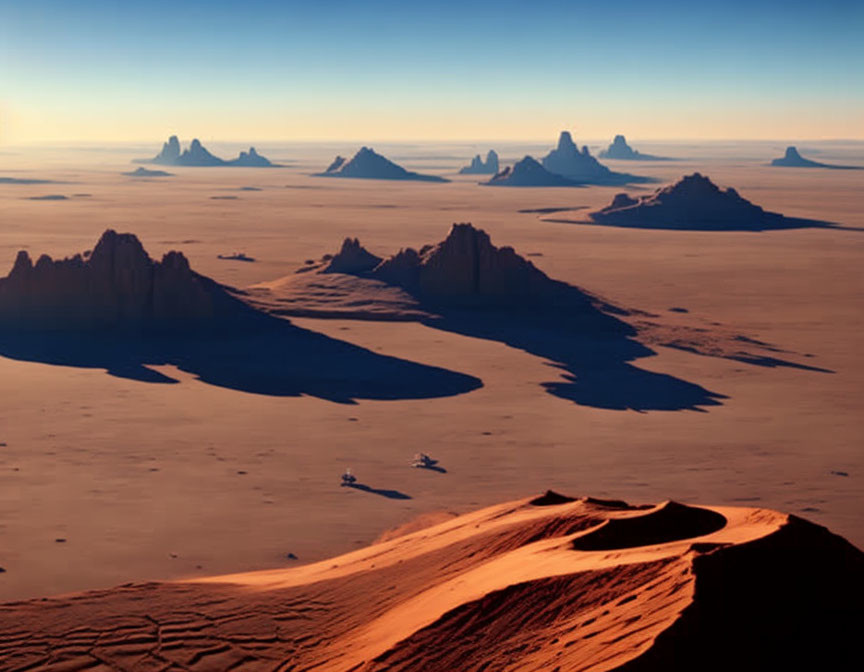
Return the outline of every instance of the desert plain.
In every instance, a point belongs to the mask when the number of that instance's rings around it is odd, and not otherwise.
[[[294,325],[379,353],[473,377],[483,384],[461,394],[406,399],[330,399],[312,392],[289,396],[251,393],[207,383],[172,366],[158,366],[152,383],[106,370],[16,359],[13,352],[0,352],[0,568],[0,602],[150,580],[179,580],[305,564],[357,549],[421,514],[469,511],[551,490],[641,503],[674,500],[696,505],[762,507],[801,515],[864,547],[861,396],[864,386],[862,253],[864,249],[864,171],[771,168],[767,163],[783,153],[784,143],[639,143],[640,150],[681,160],[633,163],[608,161],[609,167],[655,178],[659,182],[628,187],[507,188],[479,186],[480,177],[455,174],[484,145],[382,145],[375,148],[408,168],[452,178],[449,184],[324,179],[311,176],[353,145],[267,144],[257,147],[283,168],[174,168],[172,177],[140,179],[124,176],[132,158],[154,154],[152,146],[7,148],[0,155],[0,177],[53,180],[46,184],[0,184],[0,277],[10,269],[19,250],[60,257],[90,249],[105,229],[136,233],[153,258],[180,249],[199,273],[241,289],[291,274],[354,236],[380,257],[443,239],[454,222],[470,222],[488,232],[496,245],[509,245],[547,274],[667,325],[735,334],[771,345],[772,360],[743,361],[646,343],[656,354],[633,361],[633,366],[700,386],[712,394],[662,410],[645,404],[638,388],[620,390],[617,408],[585,388],[576,401],[553,394],[543,384],[561,382],[566,373],[547,359],[492,339],[466,336],[411,322],[289,318]],[[584,213],[607,205],[616,193],[644,194],[697,170],[768,210],[835,225],[759,232],[638,230],[590,224]],[[821,161],[864,166],[864,143],[810,143],[799,148]],[[548,148],[551,143],[494,145],[505,164]],[[409,468],[414,453],[432,454],[445,472]],[[369,491],[339,487],[339,475],[349,466]],[[218,259],[240,251],[255,262]],[[232,148],[204,142],[216,152]]]

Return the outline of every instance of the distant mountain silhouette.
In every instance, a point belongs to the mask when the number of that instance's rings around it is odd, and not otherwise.
[[[560,175],[579,183],[597,185],[615,185],[638,182],[650,182],[650,179],[623,173],[613,172],[594,158],[586,146],[579,150],[568,131],[563,131],[560,135],[557,147],[549,152],[541,161],[544,168],[550,172]]]
[[[830,226],[830,223],[786,217],[778,213],[768,212],[740,196],[733,188],[720,189],[708,178],[698,172],[684,177],[674,184],[658,189],[651,195],[634,198],[623,193],[616,195],[609,206],[588,215],[596,223],[627,227],[699,230],[758,230],[792,228],[808,226]]]
[[[167,142],[163,144],[161,152],[151,159],[136,159],[134,163],[142,163],[175,166],[204,167],[230,166],[245,167],[281,167],[256,152],[255,147],[250,147],[248,152],[240,152],[237,158],[230,160],[225,160],[215,156],[202,145],[198,139],[193,139],[189,147],[182,152],[177,136],[171,136]]]
[[[616,135],[613,141],[606,150],[602,150],[599,154],[599,158],[605,158],[618,160],[651,161],[666,161],[671,159],[651,155],[643,154],[638,151],[631,148],[626,141],[625,136],[621,135]]]
[[[136,168],[136,170],[122,173],[124,175],[134,177],[163,177],[172,176],[175,174],[160,170],[151,170],[143,167]]]
[[[333,161],[324,173],[319,173],[315,176],[368,179],[443,182],[450,181],[438,176],[421,174],[409,171],[380,155],[370,148],[362,147],[350,161],[346,161],[340,156]]]
[[[549,171],[532,157],[526,156],[511,167],[507,167],[484,184],[495,186],[528,187],[574,187],[581,186],[585,183],[577,181]]]
[[[796,147],[790,145],[786,150],[784,157],[772,160],[771,165],[778,167],[804,167],[847,170],[851,170],[864,169],[864,167],[856,166],[846,166],[826,164],[803,158],[799,153]]]
[[[27,252],[20,252],[11,273],[0,281],[0,356],[57,365],[104,369],[112,375],[148,383],[174,383],[178,381],[150,367],[167,365],[195,375],[202,382],[245,392],[278,396],[308,395],[341,403],[353,403],[357,399],[421,399],[466,393],[483,385],[478,378],[379,354],[296,326],[255,309],[246,302],[244,293],[217,283],[191,270],[183,254],[169,251],[159,262],[151,259],[135,235],[106,231],[92,252],[57,261],[42,255],[34,266]]]
[[[489,174],[494,175],[499,172],[499,158],[497,153],[493,150],[488,151],[485,162],[479,154],[474,157],[469,165],[462,168],[459,172],[461,174]]]

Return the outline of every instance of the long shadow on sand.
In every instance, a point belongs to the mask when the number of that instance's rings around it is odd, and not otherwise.
[[[255,394],[288,397],[307,395],[339,403],[354,403],[358,399],[390,400],[435,398],[461,394],[482,387],[482,381],[472,376],[375,353],[355,345],[297,327],[282,319],[262,317],[253,329],[213,336],[201,335],[136,337],[122,334],[93,336],[66,332],[14,334],[0,333],[0,357],[65,366],[104,369],[111,375],[149,383],[174,383],[178,381],[148,367],[171,365],[212,385]]]
[[[637,332],[629,325],[596,309],[586,312],[584,308],[572,313],[562,310],[560,316],[543,311],[444,311],[440,318],[423,321],[427,326],[467,336],[501,342],[547,360],[551,366],[564,371],[564,381],[542,383],[549,393],[580,405],[613,410],[658,411],[705,410],[701,407],[721,405],[726,396],[673,376],[640,369],[630,364],[633,360],[654,355],[654,351],[633,339]]]
[[[373,488],[367,485],[358,483],[354,483],[346,486],[356,490],[385,497],[389,499],[407,500],[413,498],[409,495],[397,490]]]
[[[801,218],[780,216],[769,222],[762,222],[725,224],[721,227],[711,223],[702,224],[692,221],[686,223],[672,222],[641,221],[637,222],[614,221],[610,218],[600,220],[586,219],[582,220],[562,218],[542,218],[544,222],[576,225],[655,230],[722,232],[763,232],[809,228],[821,228],[851,231],[864,231],[864,229],[844,226],[833,222]]]

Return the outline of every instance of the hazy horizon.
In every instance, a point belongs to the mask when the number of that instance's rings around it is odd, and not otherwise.
[[[261,0],[245,3],[191,1],[177,7],[162,0],[134,6],[107,0],[92,0],[71,6],[56,0],[0,3],[0,144],[79,142],[147,142],[173,134],[204,139],[349,142],[348,137],[378,142],[539,141],[567,127],[578,138],[611,138],[619,132],[638,140],[864,139],[864,87],[854,87],[864,55],[860,34],[864,8],[849,0],[820,3],[768,1],[755,7],[738,0],[715,7],[694,7],[679,1],[647,5],[626,0],[609,9],[582,2],[538,1],[527,14],[514,1],[445,3],[419,7],[383,0],[363,4],[336,2],[323,6]]]

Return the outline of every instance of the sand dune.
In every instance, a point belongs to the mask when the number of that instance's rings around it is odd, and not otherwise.
[[[793,516],[758,508],[696,507],[670,502],[646,506],[551,494],[500,504],[418,529],[416,524],[364,549],[310,565],[171,583],[142,583],[56,598],[0,605],[0,643],[5,653],[3,670],[324,670],[336,672],[385,670],[442,671],[701,670],[832,669],[850,653],[853,641],[836,635],[862,617],[864,553],[825,529]]]

